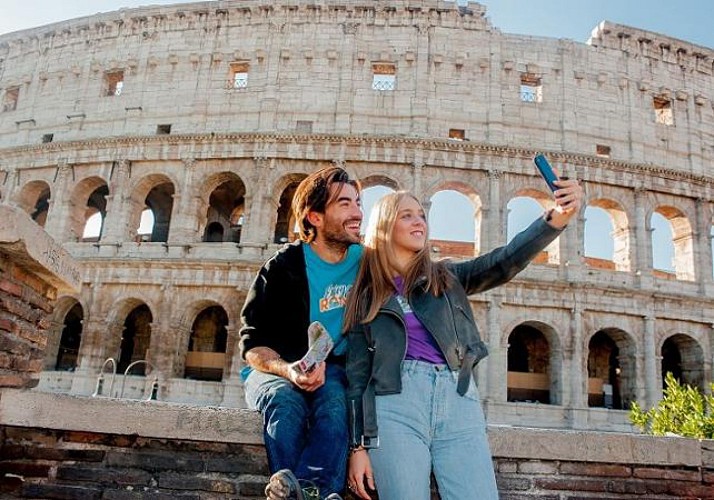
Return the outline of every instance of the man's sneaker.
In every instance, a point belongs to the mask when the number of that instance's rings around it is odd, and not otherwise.
[[[301,482],[296,477],[289,469],[282,469],[272,475],[265,490],[266,500],[319,500],[319,489],[310,482],[306,481]]]
[[[323,500],[343,500],[343,499],[340,495],[336,493],[333,493],[329,495]]]

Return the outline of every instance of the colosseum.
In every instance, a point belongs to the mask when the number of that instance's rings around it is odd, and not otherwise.
[[[489,423],[568,429],[631,430],[626,411],[633,400],[647,407],[661,399],[665,372],[708,391],[714,351],[713,187],[710,167],[714,161],[714,50],[659,34],[603,21],[586,42],[506,34],[490,23],[484,5],[422,0],[404,2],[331,0],[226,0],[118,10],[0,36],[0,202],[22,208],[82,265],[81,293],[57,297],[39,391],[101,397],[143,398],[199,405],[243,407],[237,335],[245,292],[260,264],[294,235],[289,206],[296,184],[309,173],[328,164],[341,164],[363,182],[366,197],[391,189],[412,189],[428,207],[467,228],[465,238],[433,234],[435,257],[467,257],[505,244],[520,209],[534,217],[554,203],[531,163],[536,152],[545,152],[562,173],[581,179],[587,199],[581,215],[550,249],[508,286],[472,298],[472,307],[491,354],[477,372]],[[606,256],[594,255],[585,243],[588,234],[611,250]],[[672,266],[655,265],[654,255],[670,250]],[[664,243],[655,239],[655,220],[667,230]]]

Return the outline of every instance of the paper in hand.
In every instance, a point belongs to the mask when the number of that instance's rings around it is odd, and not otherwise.
[[[319,321],[313,321],[308,328],[308,352],[299,360],[295,366],[298,371],[302,373],[308,373],[318,364],[326,360],[333,346],[333,342],[329,333]]]

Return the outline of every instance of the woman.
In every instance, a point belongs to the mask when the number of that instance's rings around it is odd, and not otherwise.
[[[561,180],[555,197],[558,207],[537,220],[505,246],[479,257],[463,262],[431,262],[425,211],[413,195],[402,191],[382,197],[373,210],[365,240],[365,252],[357,280],[348,299],[345,321],[349,344],[347,357],[348,401],[352,450],[348,474],[348,487],[361,498],[370,499],[367,489],[376,489],[383,500],[429,500],[430,475],[433,470],[442,500],[494,499],[498,497],[493,466],[486,436],[486,426],[472,370],[487,353],[474,321],[467,296],[493,288],[509,281],[557,236],[580,207],[582,191],[576,180]]]

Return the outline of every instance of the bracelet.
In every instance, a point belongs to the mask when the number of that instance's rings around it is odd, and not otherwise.
[[[353,447],[350,451],[350,454],[354,454],[358,452],[365,451],[367,451],[366,448],[362,447],[363,446],[359,446],[354,448]]]

